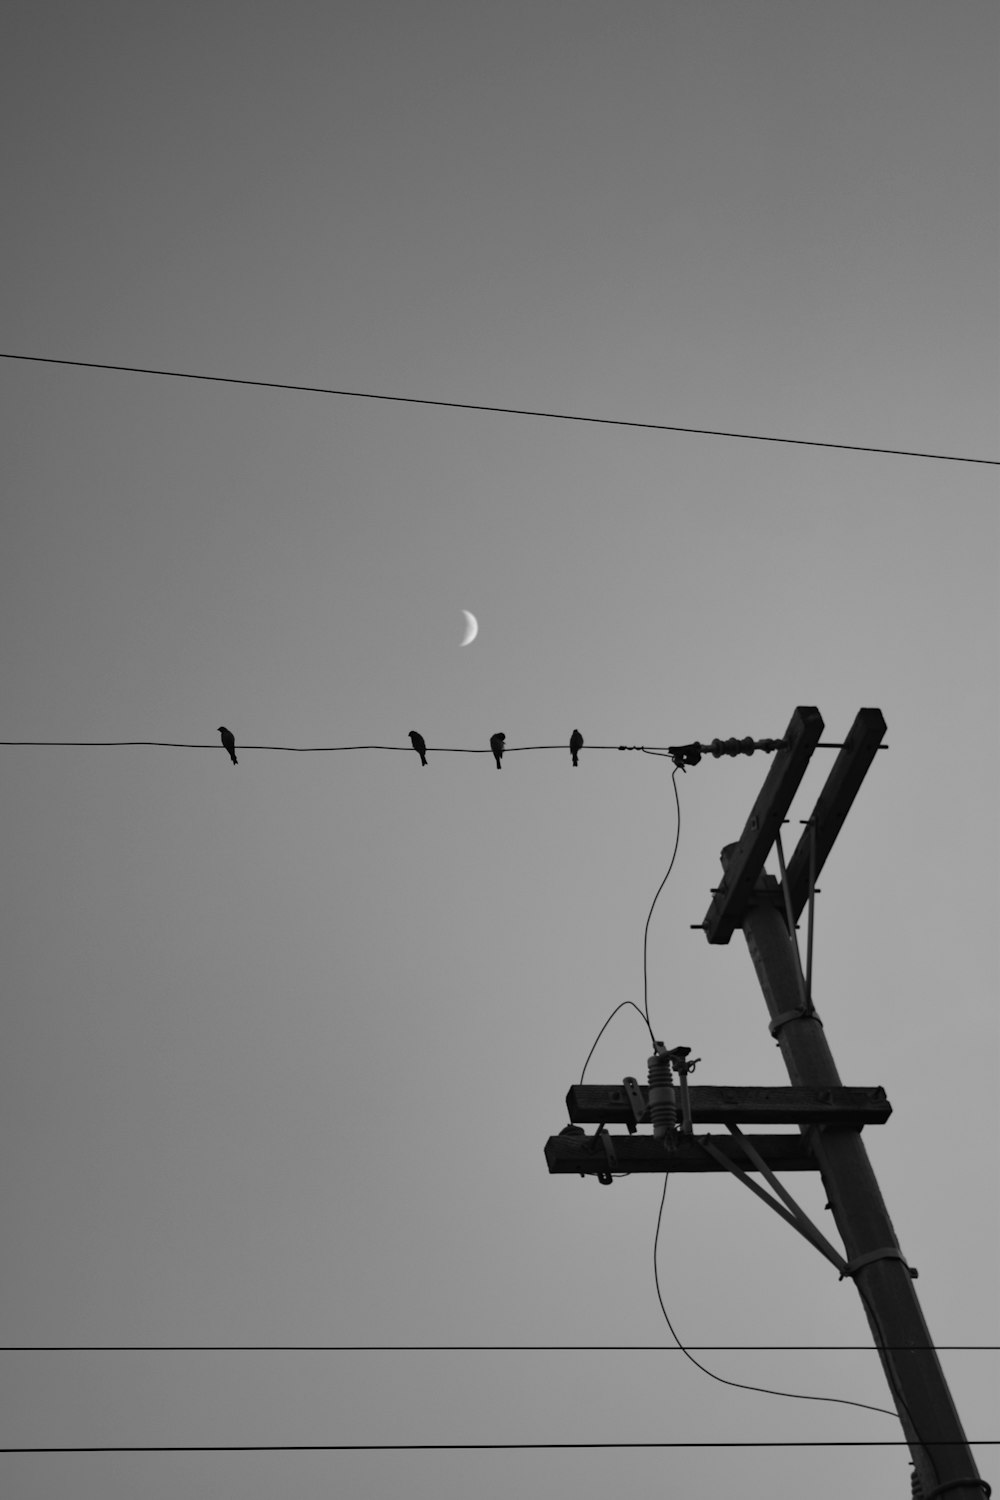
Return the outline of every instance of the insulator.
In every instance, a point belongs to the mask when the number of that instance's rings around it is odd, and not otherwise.
[[[688,745],[667,747],[668,753],[676,765],[680,768],[697,765],[703,754],[711,754],[716,758],[727,756],[750,755],[756,751],[766,751],[770,752],[788,748],[785,740],[765,739],[756,741],[749,737],[741,738],[715,739],[708,744],[695,743]],[[629,747],[619,746],[619,750]]]
[[[910,1476],[911,1482],[912,1500],[922,1500],[924,1493],[923,1487],[917,1471],[913,1469]]]
[[[726,740],[714,739],[711,743],[710,749],[713,756],[717,758],[723,756],[749,755],[753,753],[755,744],[751,737],[747,737],[742,739],[730,738]]]
[[[677,1129],[678,1113],[671,1064],[662,1054],[656,1053],[648,1059],[649,1111],[653,1126],[654,1138],[666,1143]]]

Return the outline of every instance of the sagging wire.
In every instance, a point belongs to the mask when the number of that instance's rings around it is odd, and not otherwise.
[[[644,1020],[652,1042],[655,1048],[655,1039],[649,1015],[648,994],[648,939],[650,922],[657,901],[673,869],[678,852],[681,826],[681,810],[676,778],[680,765],[676,763],[671,779],[676,805],[676,830],[674,847],[666,872],[655,893],[646,919],[643,941],[643,1005],[641,1009],[633,1000],[622,1001],[614,1008],[601,1027],[584,1063],[580,1078],[581,1084],[598,1043],[614,1016],[622,1009],[629,1006],[637,1010]],[[645,753],[654,755],[667,753],[641,747]]]
[[[648,992],[648,939],[650,923],[656,903],[673,869],[678,852],[681,827],[681,810],[676,778],[679,770],[684,768],[677,762],[671,778],[676,807],[676,831],[674,847],[666,872],[653,898],[645,924],[643,944],[643,983],[644,1001],[643,1006],[644,1014],[652,1039],[653,1033],[649,1017]],[[647,751],[651,754],[658,754],[661,752]]]
[[[626,1000],[619,1003],[611,1012],[601,1027],[584,1063],[580,1078],[580,1084],[582,1085],[586,1071],[598,1044],[605,1031],[613,1019],[621,1009],[631,1006],[641,1016],[650,1032],[650,1038],[654,1041],[652,1030],[647,1016],[634,1001]]]
[[[662,1314],[680,1352],[702,1372],[717,1382],[740,1389],[792,1399],[818,1401],[849,1405],[897,1418],[897,1412],[871,1404],[843,1398],[786,1391],[733,1380],[719,1375],[709,1369],[694,1357],[681,1341],[667,1312],[660,1284],[658,1265],[658,1249],[669,1174],[664,1173],[664,1184],[658,1211],[653,1250],[653,1267],[656,1292]]]

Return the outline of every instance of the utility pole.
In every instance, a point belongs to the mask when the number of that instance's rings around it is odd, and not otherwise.
[[[858,1289],[916,1471],[914,1493],[922,1500],[981,1500],[990,1487],[980,1478],[916,1296],[913,1271],[903,1257],[860,1133],[864,1124],[883,1123],[890,1111],[882,1089],[844,1089],[811,994],[812,919],[815,882],[884,735],[885,722],[878,709],[861,709],[786,868],[779,829],[824,726],[816,708],[798,708],[739,840],[722,850],[723,877],[701,926],[711,944],[727,943],[736,927],[742,928],[790,1079],[789,1089],[687,1088],[688,1048],[658,1049],[650,1064],[650,1087],[643,1089],[630,1077],[619,1088],[597,1085],[572,1087],[567,1099],[571,1121],[598,1120],[597,1134],[587,1138],[577,1122],[545,1146],[550,1171],[595,1174],[607,1184],[616,1172],[730,1170],[816,1246]],[[772,1174],[791,1170],[819,1170],[845,1250],[840,1256]],[[796,1120],[802,1135],[743,1135],[735,1121]],[[795,934],[797,918],[809,904],[809,955],[804,971]],[[696,1136],[693,1125],[704,1119],[723,1120],[731,1137]],[[772,846],[777,846],[781,882],[762,870]],[[630,1134],[611,1137],[606,1123],[624,1119]],[[749,1178],[751,1171],[764,1176],[776,1195],[771,1197]],[[637,1124],[654,1120],[654,1137],[635,1134]],[[672,1084],[671,1063],[680,1075],[680,1108]],[[697,764],[696,747],[683,747],[686,764]]]
[[[946,1494],[966,1500],[981,1500],[985,1493],[920,1307],[911,1271],[905,1263],[859,1129],[840,1125],[804,1126],[804,1133],[820,1171],[837,1228],[843,1240],[848,1267],[861,1299],[925,1497]],[[841,1083],[823,1026],[816,1013],[795,1015],[799,993],[795,955],[783,917],[772,903],[751,901],[741,923],[773,1025],[785,1016],[776,1033],[791,1083],[824,1089]]]

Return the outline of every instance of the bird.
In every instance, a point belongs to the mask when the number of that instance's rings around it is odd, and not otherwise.
[[[420,757],[422,766],[427,766],[426,749],[426,743],[422,735],[418,731],[410,730],[409,737],[414,750]]]
[[[501,732],[497,732],[490,736],[490,746],[496,760],[497,769],[501,769],[501,759],[504,753],[505,739],[505,734]]]
[[[578,729],[574,729],[570,738],[569,747],[572,758],[572,763],[574,767],[578,767],[578,754],[584,743],[583,737]]]
[[[218,726],[222,744],[230,756],[233,764],[238,764],[237,757],[235,751],[235,738],[232,732],[224,726]]]

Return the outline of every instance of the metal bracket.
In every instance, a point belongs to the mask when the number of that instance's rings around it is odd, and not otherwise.
[[[782,1012],[769,1024],[769,1030],[772,1036],[776,1037],[781,1028],[788,1023],[795,1020],[810,1019],[815,1021],[822,1026],[822,1022],[817,1012],[813,1008],[807,1009],[800,1007],[794,1010]]]
[[[625,1121],[630,1134],[634,1134],[637,1124],[648,1120],[648,1107],[636,1078],[629,1075],[622,1080],[631,1109],[633,1118]]]
[[[612,1136],[601,1123],[595,1133],[595,1138],[599,1139],[602,1143],[607,1161],[607,1167],[597,1173],[598,1181],[603,1185],[611,1185],[613,1178],[613,1174],[619,1169]]]
[[[927,1493],[926,1500],[933,1500],[952,1491],[968,1487],[977,1487],[981,1489],[987,1500],[992,1493],[991,1487],[984,1479],[968,1477],[970,1478],[958,1478],[939,1485]]]
[[[903,1264],[912,1279],[917,1279],[919,1273],[916,1268],[910,1267],[902,1253],[897,1247],[887,1247],[868,1252],[857,1257],[847,1263],[844,1270],[841,1274],[841,1280],[848,1276],[853,1277],[857,1271],[869,1264],[888,1259],[898,1260]]]

